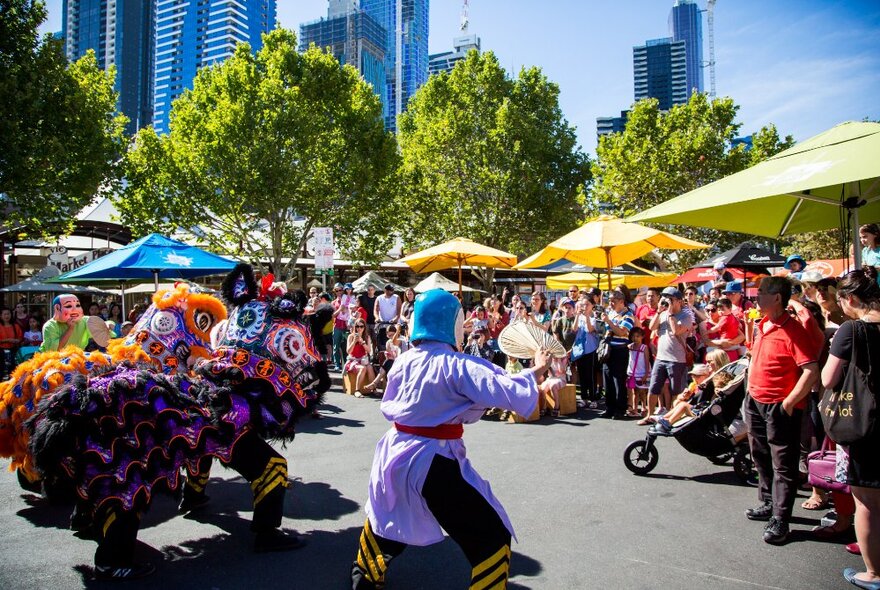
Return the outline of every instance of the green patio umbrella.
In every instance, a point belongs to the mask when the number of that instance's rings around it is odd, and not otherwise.
[[[656,222],[704,227],[775,238],[801,233],[839,227],[849,213],[853,230],[857,266],[859,262],[858,223],[880,221],[880,123],[846,122],[796,145],[752,167],[659,204],[627,219],[638,222]]]

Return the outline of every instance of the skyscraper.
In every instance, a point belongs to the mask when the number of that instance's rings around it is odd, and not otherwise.
[[[621,111],[620,117],[597,117],[597,139],[605,135],[616,133],[620,133],[624,131],[628,119],[629,111]]]
[[[687,88],[688,96],[695,91],[704,92],[703,75],[703,51],[702,28],[702,16],[698,6],[694,0],[676,0],[669,14],[669,28],[673,41],[684,41],[685,45],[687,78]]]
[[[481,40],[475,33],[454,38],[453,43],[454,50],[450,52],[446,52],[429,56],[429,75],[437,74],[441,72],[450,72],[454,67],[457,62],[466,58],[468,52],[473,49],[480,51]]]
[[[153,124],[157,133],[168,133],[171,104],[186,88],[191,88],[197,72],[200,68],[214,64],[231,56],[239,42],[248,42],[255,54],[262,46],[261,35],[274,29],[276,20],[276,0],[155,0],[156,39],[154,85],[154,109]]]
[[[646,45],[633,47],[634,75],[634,93],[636,101],[651,97],[658,99],[660,110],[669,110],[673,105],[686,103],[688,99],[685,41],[674,41],[670,38],[647,40]]]
[[[80,59],[90,48],[95,51],[99,67],[106,70],[116,66],[115,90],[119,93],[118,108],[130,119],[126,131],[132,133],[152,122],[152,92],[153,28],[153,2],[149,0],[63,0],[62,31],[66,56],[70,60]]]
[[[429,0],[361,0],[361,8],[381,25],[385,28],[387,37],[385,57],[386,88],[385,119],[386,128],[395,130],[397,115],[405,110],[408,100],[428,79],[428,59]]]
[[[356,0],[331,0],[327,18],[300,25],[300,50],[304,51],[313,43],[323,49],[327,47],[342,64],[349,64],[356,68],[365,80],[372,85],[383,104],[383,115],[387,104],[386,87],[385,52],[387,39],[386,30],[364,11],[358,8]]]

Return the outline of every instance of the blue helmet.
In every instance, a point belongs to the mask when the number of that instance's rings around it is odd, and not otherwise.
[[[463,339],[463,324],[464,318],[461,304],[455,296],[441,289],[433,289],[419,295],[416,299],[413,312],[412,341],[426,340],[444,342],[456,348]]]

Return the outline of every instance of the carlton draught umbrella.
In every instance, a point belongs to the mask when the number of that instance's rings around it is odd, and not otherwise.
[[[629,223],[615,217],[603,215],[556,240],[537,253],[516,265],[516,268],[541,268],[563,259],[573,262],[607,269],[609,290],[612,282],[611,273],[612,268],[639,258],[657,248],[670,249],[697,249],[710,247],[704,244],[636,223]]]
[[[847,219],[852,227],[857,265],[861,254],[858,239],[859,218],[871,222],[880,219],[880,123],[846,122],[802,142],[752,167],[669,200],[631,217],[629,221],[669,223],[733,231],[774,238],[838,227]]]
[[[408,255],[397,261],[406,263],[415,273],[430,272],[454,268],[458,268],[459,294],[462,290],[462,265],[498,268],[512,268],[518,263],[515,255],[480,244],[466,238],[459,237],[425,250]]]

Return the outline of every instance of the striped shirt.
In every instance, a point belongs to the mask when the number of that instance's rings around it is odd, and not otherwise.
[[[610,340],[611,346],[627,346],[629,343],[628,333],[634,326],[636,322],[633,314],[627,307],[621,312],[617,312],[613,310],[608,310],[609,323],[621,328],[627,329],[627,335],[623,336],[613,335]]]

